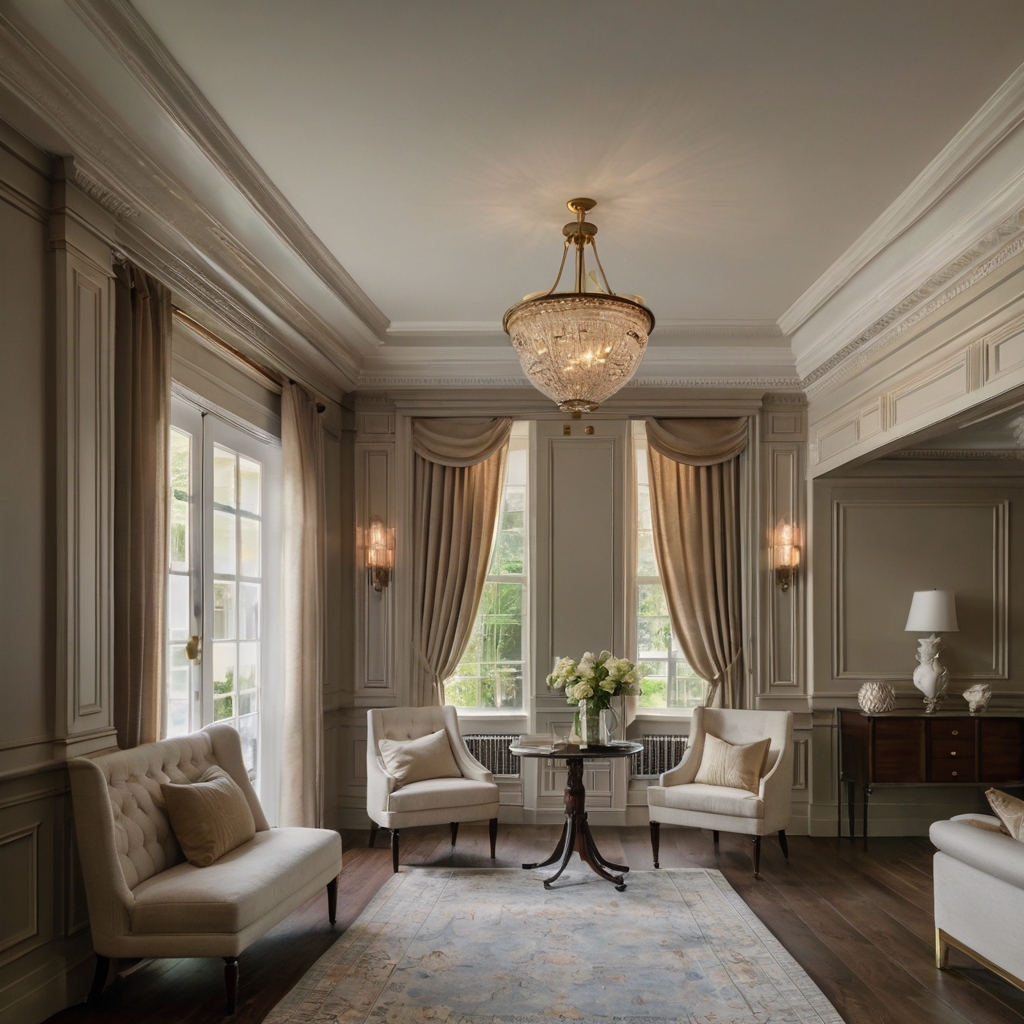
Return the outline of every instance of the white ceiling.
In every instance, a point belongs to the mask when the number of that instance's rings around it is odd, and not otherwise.
[[[1024,5],[1015,0],[938,3],[934,0],[859,0],[854,4],[807,2],[515,2],[506,4],[244,0],[135,0],[135,5],[267,173],[393,324],[496,324],[512,301],[553,281],[568,197],[592,195],[604,263],[616,291],[643,293],[660,321],[775,321],[896,197],[1024,58]]]
[[[579,194],[595,197],[600,250],[613,289],[643,295],[659,319],[650,354],[669,367],[672,348],[740,350],[753,344],[793,357],[776,323],[913,181],[1024,59],[1024,5],[1018,0],[859,0],[847,4],[811,0],[677,0],[479,3],[474,0],[133,0],[133,6],[277,188],[382,314],[353,331],[352,303],[300,260],[160,102],[157,88],[88,23],[88,13],[131,11],[124,0],[0,0],[0,8],[169,174],[169,180],[229,228],[235,240],[325,324],[369,356],[386,320],[385,349],[402,359],[428,344],[450,354],[461,346],[503,360],[502,312],[525,293],[549,286],[557,269],[566,199]]]

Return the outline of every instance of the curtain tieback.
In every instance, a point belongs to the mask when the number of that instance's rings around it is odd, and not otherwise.
[[[730,661],[723,670],[715,674],[712,680],[708,680],[709,686],[709,690],[703,706],[711,708],[723,677],[727,682],[731,683],[732,672],[738,661],[742,653],[742,645],[736,652]]]
[[[435,696],[439,705],[444,706],[444,694],[443,681],[440,677],[436,669],[431,664],[422,650],[414,641],[412,647],[420,663],[429,675],[435,692]]]

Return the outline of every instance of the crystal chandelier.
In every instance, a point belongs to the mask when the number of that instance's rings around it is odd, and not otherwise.
[[[583,218],[596,204],[594,200],[577,197],[566,204],[577,220],[562,227],[565,238],[562,259],[556,279],[549,291],[530,294],[506,312],[502,321],[527,376],[536,388],[557,402],[562,410],[576,413],[592,412],[632,378],[641,361],[656,320],[640,296],[624,297],[612,293],[596,249],[597,227]],[[556,292],[571,244],[575,247],[575,290],[570,292]],[[605,288],[601,290],[596,273],[586,271],[585,248],[590,245]],[[588,280],[595,290],[587,291]]]

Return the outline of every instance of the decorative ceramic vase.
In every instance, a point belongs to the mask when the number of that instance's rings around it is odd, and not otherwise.
[[[600,745],[602,741],[600,725],[601,710],[593,700],[581,699],[576,714],[575,731],[581,738],[580,747],[586,747],[590,745]]]
[[[981,713],[987,709],[992,697],[992,690],[990,685],[986,683],[979,683],[972,686],[963,692],[964,699],[968,701],[969,707],[969,713],[973,715]]]
[[[894,709],[896,705],[896,696],[894,688],[891,684],[880,681],[868,681],[861,686],[858,692],[858,702],[860,706],[866,713],[873,714],[888,712]]]

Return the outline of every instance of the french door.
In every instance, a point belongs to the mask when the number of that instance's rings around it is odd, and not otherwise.
[[[168,587],[168,652],[164,724],[166,737],[182,735],[216,721],[233,725],[241,736],[244,761],[269,814],[276,805],[278,738],[276,726],[280,721],[280,648],[278,633],[280,598],[280,446],[274,439],[247,431],[177,395],[173,396],[170,459],[170,541]]]

